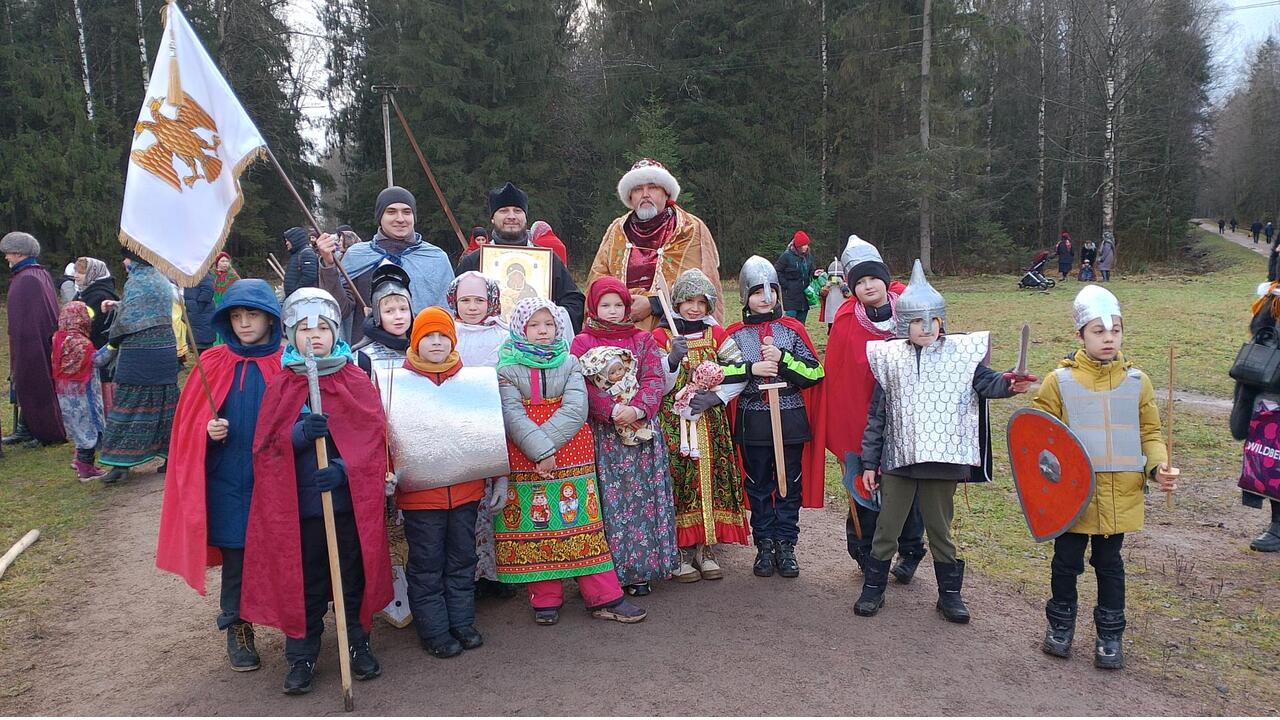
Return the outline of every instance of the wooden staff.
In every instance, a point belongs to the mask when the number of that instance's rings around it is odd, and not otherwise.
[[[671,330],[672,337],[676,334],[675,325],[676,314],[670,298],[670,292],[660,268],[655,268],[655,273],[656,293],[665,314],[667,318],[668,326]]]
[[[295,201],[303,212],[309,224],[318,237],[323,232],[311,212],[269,147],[264,147],[268,158]],[[354,283],[341,263],[335,261],[336,267],[352,293],[364,316],[369,315],[369,309]]]
[[[285,272],[282,265],[275,257],[273,253],[268,253],[268,264],[283,282],[285,278]]]
[[[1175,400],[1174,385],[1174,348],[1171,344],[1169,348],[1168,367],[1167,410],[1167,435],[1166,442],[1167,460],[1166,465],[1168,470],[1171,474],[1178,475],[1174,472],[1173,459],[1174,435],[1174,404]],[[1166,495],[1166,509],[1170,510],[1174,509],[1174,502],[1173,491],[1168,491]]]
[[[17,557],[39,539],[41,533],[39,529],[32,529],[27,533],[4,554],[0,559],[0,576],[1,578]]]
[[[211,419],[218,419],[218,410],[213,398],[207,378],[200,359],[200,353],[196,343],[193,330],[188,316],[184,294],[179,293],[180,298],[181,318],[186,329],[190,351],[194,357],[195,368],[211,411]]]
[[[347,649],[347,624],[345,612],[345,602],[339,557],[332,497],[331,491],[321,491],[321,499],[326,538],[337,634],[344,710],[351,713],[354,709],[349,653]],[[309,389],[310,408],[312,413],[321,413],[321,399],[317,368],[313,351],[308,343],[305,364]],[[328,468],[327,448],[325,438],[318,438],[314,441],[318,469]]]
[[[861,471],[852,479],[855,486],[852,491],[846,488],[846,494],[848,499],[850,516],[853,522],[856,536],[859,540],[863,540],[863,534],[859,519],[856,510],[856,501],[853,495],[856,490],[856,484],[861,480]],[[839,463],[841,471],[843,486],[843,478],[847,471],[847,467],[845,463]]]
[[[422,166],[441,206],[449,221],[464,252],[466,252],[468,245],[467,241],[444,196],[442,191],[430,167],[393,94],[389,92],[384,96],[389,98],[414,151]]]

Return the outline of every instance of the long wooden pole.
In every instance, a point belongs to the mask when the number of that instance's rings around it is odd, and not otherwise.
[[[211,411],[211,419],[218,419],[218,413],[205,372],[200,359],[200,354],[189,319],[185,302],[185,296],[179,292],[180,299],[181,317],[187,334],[189,347],[194,357],[195,368],[198,375],[207,401]]]
[[[314,230],[317,236],[323,233],[318,223],[270,148],[266,146],[265,150],[269,160],[275,169],[293,198],[304,214],[309,224]],[[336,267],[349,288],[356,302],[360,308],[363,316],[368,315],[369,311],[356,286],[340,262],[335,262]]]
[[[424,170],[441,206],[449,221],[464,252],[468,246],[467,241],[428,163],[393,94],[387,93],[392,105],[410,142],[411,146],[418,158]]]
[[[344,710],[350,712],[354,710],[354,703],[350,662],[350,654],[347,650],[348,643],[345,601],[338,550],[332,495],[330,491],[322,491],[321,496],[336,626]],[[315,413],[322,412],[317,370],[312,349],[307,344],[306,367],[308,377],[311,411]],[[317,438],[314,443],[318,469],[328,468],[327,446],[324,438]]]
[[[10,566],[18,556],[38,540],[41,534],[39,529],[32,529],[27,533],[4,554],[0,559],[0,576],[1,578]]]
[[[279,277],[282,281],[285,280],[285,272],[283,267],[274,254],[269,252],[268,255],[268,263],[272,269]]]
[[[1174,381],[1174,346],[1169,345],[1168,370],[1167,407],[1167,435],[1166,442],[1167,460],[1166,464],[1168,469],[1172,470],[1173,464],[1174,432],[1174,404],[1175,400]],[[1166,493],[1166,508],[1170,510],[1174,509],[1174,501],[1173,492]]]

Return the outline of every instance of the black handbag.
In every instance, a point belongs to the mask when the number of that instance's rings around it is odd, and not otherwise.
[[[1250,341],[1242,345],[1229,372],[1230,377],[1240,383],[1263,390],[1280,389],[1280,339],[1274,326],[1260,329]]]

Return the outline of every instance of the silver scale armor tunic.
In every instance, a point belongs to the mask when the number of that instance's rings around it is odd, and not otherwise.
[[[979,397],[973,387],[975,371],[989,353],[989,332],[949,334],[920,351],[918,359],[915,346],[903,339],[868,342],[867,351],[871,369],[884,394],[886,418],[881,466],[885,472],[919,463],[932,462],[981,466]]]
[[[1070,368],[1060,368],[1054,371],[1057,376],[1069,426],[1077,435],[1086,449],[1095,472],[1145,472],[1146,458],[1143,454],[1139,413],[1141,382],[1141,373],[1133,368],[1129,370],[1124,381],[1117,387],[1105,392],[1097,392],[1087,389],[1075,380]]]

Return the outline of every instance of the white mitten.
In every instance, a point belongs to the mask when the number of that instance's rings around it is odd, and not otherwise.
[[[492,498],[490,504],[490,509],[497,509],[502,507],[506,504],[508,497],[508,477],[499,477],[494,482]]]

